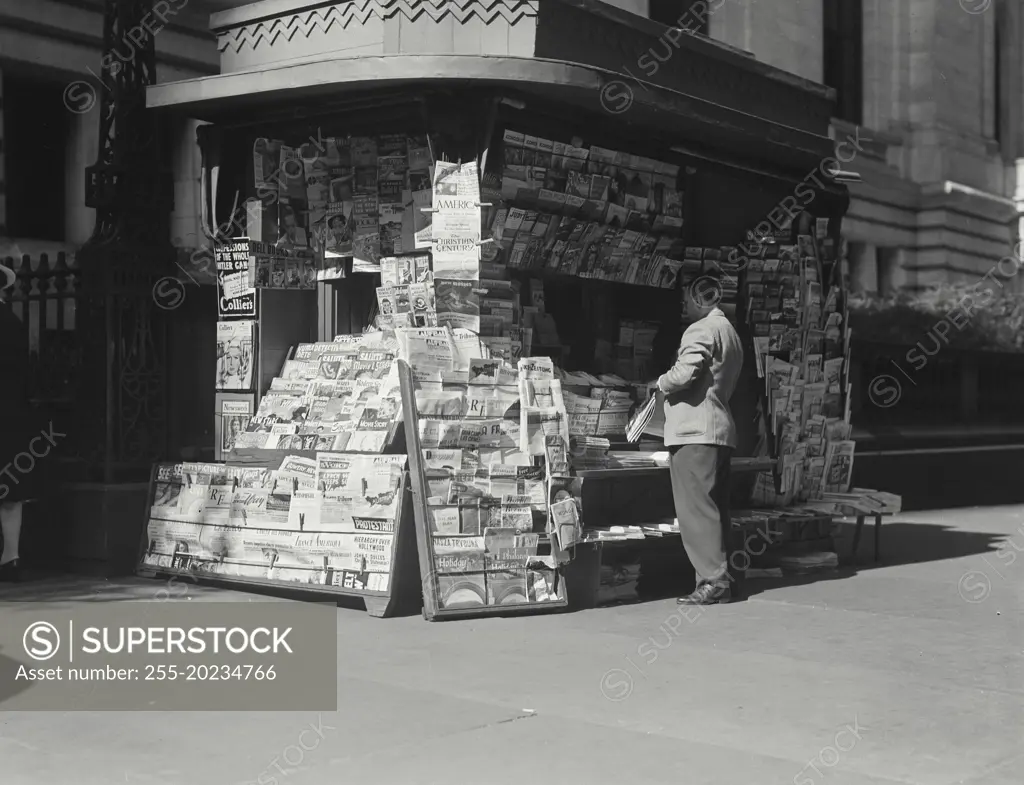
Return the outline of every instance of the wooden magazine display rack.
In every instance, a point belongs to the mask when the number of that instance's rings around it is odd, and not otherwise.
[[[246,517],[231,515],[226,523],[201,520],[205,514],[194,515],[161,511],[181,508],[170,503],[181,497],[189,489],[188,464],[159,463],[152,468],[148,501],[148,519],[140,545],[136,574],[141,577],[174,576],[197,582],[257,587],[324,597],[354,597],[362,600],[368,613],[375,617],[390,617],[402,612],[410,612],[419,600],[413,552],[412,503],[408,471],[404,471],[396,494],[393,526],[386,570],[348,569],[332,565],[330,554],[323,555],[323,565],[314,565],[312,555],[307,556],[308,565],[280,567],[276,565],[276,549],[269,545],[261,549],[268,559],[264,564],[223,556],[230,551],[231,532],[239,539],[250,529],[271,541],[278,539],[284,547],[289,539],[297,554],[305,547],[326,551],[332,547],[330,543],[301,543],[300,538],[351,537],[354,548],[359,534],[316,531],[307,532],[290,528],[274,529],[270,522],[246,525]],[[241,489],[229,488],[225,496],[223,489],[210,486],[204,493],[221,495],[216,505],[236,510]],[[210,553],[218,541],[223,545],[222,555],[215,557]],[[217,466],[217,464],[192,464],[197,467]],[[368,529],[366,537],[380,539],[381,535],[370,535]],[[292,577],[274,577],[275,572]]]
[[[568,605],[565,576],[562,567],[549,572],[527,567],[521,570],[486,569],[492,565],[492,554],[485,554],[481,569],[468,568],[456,558],[439,563],[434,544],[435,531],[429,496],[429,488],[419,432],[419,416],[416,405],[415,386],[412,370],[406,362],[399,360],[399,369],[411,489],[423,599],[423,616],[429,621],[459,618],[545,612],[565,609]],[[501,582],[503,587],[520,580],[524,591],[502,592],[487,584],[492,580]],[[497,599],[494,603],[466,604],[460,597],[479,594],[482,587],[488,600]],[[535,599],[539,594],[534,590],[537,584],[552,589],[543,600]],[[540,545],[550,547],[550,540],[541,534]],[[526,601],[508,601],[516,597],[525,597]]]

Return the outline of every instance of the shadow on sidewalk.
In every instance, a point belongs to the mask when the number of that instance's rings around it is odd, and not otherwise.
[[[803,574],[790,574],[780,579],[765,578],[747,580],[742,596],[751,597],[773,588],[804,585],[816,582],[847,579],[863,571],[954,559],[975,554],[979,555],[997,551],[1006,540],[1007,535],[994,533],[963,531],[941,523],[907,520],[894,521],[883,517],[880,535],[880,559],[874,562],[875,528],[873,519],[869,518],[865,521],[857,554],[851,553],[855,527],[854,521],[840,521],[835,548],[841,564],[838,568]]]
[[[865,521],[856,557],[851,552],[856,522],[839,521],[833,549],[839,558],[839,567],[801,573],[786,573],[782,578],[742,578],[734,583],[734,592],[742,600],[776,588],[805,585],[823,581],[845,580],[867,570],[953,559],[971,555],[996,552],[1007,539],[1005,534],[973,532],[958,530],[946,524],[924,521],[883,519],[880,536],[880,560],[873,562],[875,529],[873,518]],[[693,590],[695,577],[678,537],[657,540],[657,548],[643,547],[640,553],[642,568],[637,599],[626,599],[621,602],[650,602],[687,594]],[[758,558],[752,558],[752,567],[768,568],[777,566],[777,560],[770,553]],[[733,563],[742,565],[744,560],[733,556]],[[1017,530],[1024,536],[1024,526]],[[751,546],[760,550],[761,544]]]
[[[1009,535],[958,530],[946,524],[909,520],[883,519],[881,538],[881,560],[874,564],[874,523],[870,518],[865,522],[856,562],[850,560],[855,523],[840,521],[834,548],[841,562],[838,568],[803,574],[788,574],[781,578],[754,578],[742,580],[737,588],[740,598],[748,598],[776,588],[847,579],[861,571],[958,558],[969,555],[996,552]],[[0,585],[0,602],[100,602],[161,601],[187,598],[205,601],[250,601],[255,599],[315,601],[323,599],[301,591],[277,587],[226,585],[205,579],[200,583],[191,582],[187,578],[172,580],[166,577],[144,578],[132,576],[110,579],[52,573],[29,572],[26,583]],[[619,602],[648,602],[688,594],[694,588],[694,575],[678,536],[638,542],[635,550],[642,563],[638,598],[625,598]],[[362,610],[362,603],[358,599],[332,596],[330,600],[339,606]],[[767,556],[753,561],[756,567],[774,566]],[[1024,525],[1017,530],[1024,538]]]

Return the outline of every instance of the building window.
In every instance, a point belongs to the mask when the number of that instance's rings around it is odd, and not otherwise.
[[[6,203],[6,232],[9,236],[61,242],[65,239],[65,175],[66,149],[69,132],[69,114],[63,99],[64,84],[37,79],[3,70],[3,133]]]
[[[824,83],[837,91],[836,117],[858,125],[862,120],[863,72],[863,43],[862,0],[835,0],[824,3]]]
[[[682,29],[707,36],[709,32],[709,20],[710,16],[707,0],[649,0],[649,18],[664,25]]]

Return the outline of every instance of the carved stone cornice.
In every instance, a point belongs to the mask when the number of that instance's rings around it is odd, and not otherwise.
[[[333,29],[343,30],[354,24],[363,25],[375,17],[383,21],[402,16],[412,22],[424,16],[438,22],[449,16],[460,23],[476,18],[486,25],[500,19],[511,26],[524,18],[537,16],[538,0],[350,0],[314,8],[309,8],[281,16],[217,30],[218,48],[221,52],[231,50],[237,53],[246,48],[255,49],[262,45],[272,46],[281,36],[290,41],[297,35],[308,38],[318,33],[326,35]]]

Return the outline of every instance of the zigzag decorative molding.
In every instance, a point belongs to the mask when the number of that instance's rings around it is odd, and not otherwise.
[[[282,36],[290,42],[297,34],[307,38],[316,31],[326,34],[335,26],[343,30],[353,23],[361,25],[374,16],[385,20],[401,15],[412,21],[426,15],[436,22],[452,15],[460,24],[475,17],[487,25],[501,16],[510,26],[523,18],[537,16],[538,0],[351,0],[349,2],[230,29],[218,33],[218,48],[221,53],[231,48],[236,53],[247,47],[254,49],[263,44],[271,46]]]

